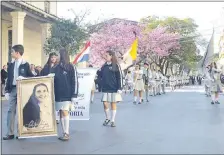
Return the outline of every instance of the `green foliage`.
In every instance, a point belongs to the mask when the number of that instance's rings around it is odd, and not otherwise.
[[[53,51],[54,51],[58,52],[61,48],[65,48],[69,53],[71,55],[73,55],[78,52],[79,48],[87,38],[88,36],[88,34],[84,28],[80,26],[77,22],[77,20],[63,19],[61,19],[52,24],[50,31],[51,35],[50,38],[48,38],[46,43],[44,47],[46,54],[48,54]]]
[[[197,46],[199,45],[202,46],[206,46],[205,42],[197,32],[197,28],[198,26],[193,19],[189,18],[181,19],[174,17],[167,17],[161,18],[154,16],[150,16],[145,18],[141,19],[141,23],[146,24],[148,27],[147,31],[150,31],[154,29],[159,26],[166,27],[168,32],[177,33],[181,35],[180,43],[181,47],[180,50],[174,52],[166,58],[166,61],[168,61],[170,65],[177,64],[184,66],[190,69],[192,69],[196,67],[197,66],[197,62],[202,58],[199,54]]]

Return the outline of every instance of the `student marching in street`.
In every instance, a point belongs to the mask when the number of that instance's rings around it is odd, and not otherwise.
[[[212,100],[211,104],[220,104],[218,100],[219,96],[219,93],[223,90],[221,90],[222,88],[220,78],[221,70],[218,69],[216,64],[214,61],[212,64],[211,62],[210,68],[210,72],[211,82],[212,80],[211,85],[211,94]]]
[[[1,97],[4,97],[5,95],[5,85],[8,73],[7,72],[7,65],[4,65],[2,70],[1,71],[1,89],[2,87],[1,92]]]
[[[156,82],[156,95],[161,95],[161,79],[160,72],[158,69],[156,72],[156,80],[155,78]]]
[[[41,70],[40,75],[42,76],[46,76],[51,73],[54,73],[54,71],[58,63],[57,61],[58,55],[54,52],[53,52],[49,54],[49,57],[47,63],[45,64],[43,69]]]
[[[117,110],[116,103],[121,101],[121,95],[123,86],[123,82],[121,69],[117,61],[117,59],[114,52],[109,50],[105,54],[106,62],[102,67],[98,75],[102,80],[102,93],[103,91],[102,101],[104,105],[104,109],[106,117],[106,119],[103,124],[105,126],[109,124],[110,121],[111,123],[111,127],[115,127],[115,118]],[[111,105],[111,113],[112,115],[110,119],[110,117],[109,102]]]
[[[126,75],[125,78],[125,95],[128,90],[129,90],[131,95],[132,91],[133,91],[133,76],[130,70],[129,70]]]
[[[206,69],[204,79],[205,93],[207,97],[211,97],[211,83],[210,70],[210,66],[207,66]]]
[[[43,69],[41,70],[40,75],[41,76],[46,76],[52,73],[54,73],[54,71],[56,67],[58,62],[57,61],[58,55],[54,52],[53,52],[49,54],[48,60],[46,64],[45,64]],[[59,124],[59,120],[55,121],[58,123],[56,124]]]
[[[16,60],[14,60],[10,63],[8,63],[8,68],[7,73],[8,71],[8,76],[5,89],[5,96],[8,101],[9,105],[9,108],[7,118],[7,134],[4,138],[3,136],[3,140],[9,140],[14,139],[14,127],[16,114],[17,96],[17,91],[16,86],[17,88],[17,81],[15,80],[19,80],[22,79],[26,77],[31,77],[35,76],[31,72],[29,63],[25,61],[22,57],[24,53],[24,49],[23,45],[15,45],[12,47],[11,56]]]
[[[60,58],[59,63],[55,68],[53,74],[54,72],[54,79],[55,97],[56,111],[59,111],[60,116],[60,120],[62,128],[63,135],[58,139],[64,141],[70,140],[69,139],[69,113],[72,109],[73,111],[72,104],[73,102],[74,104],[77,100],[78,92],[78,79],[77,72],[74,66],[70,63],[69,59],[69,55],[67,51],[65,49],[61,49],[60,52]]]
[[[148,63],[144,63],[143,78],[145,90],[145,94],[146,102],[149,102],[149,98],[148,100],[149,94],[149,78],[151,74],[151,71],[150,71]]]
[[[152,96],[156,96],[156,79],[157,77],[155,68],[152,68],[152,78],[151,83],[152,87],[151,88],[152,92]]]
[[[165,88],[166,82],[166,78],[160,71],[159,75],[160,73],[161,81],[161,93],[164,94],[165,94]]]
[[[91,95],[90,102],[93,103],[94,99],[95,89],[96,91],[95,82],[94,80],[93,85],[91,91]],[[93,68],[93,66],[91,65],[88,66],[91,68]]]
[[[139,93],[139,100],[138,104],[141,104],[143,99],[142,97],[143,97],[144,86],[143,75],[143,70],[140,70],[140,66],[138,65],[135,66],[134,75],[134,102],[132,103],[136,104],[137,102],[137,96]]]
[[[172,74],[169,78],[170,85],[171,89],[171,91],[174,91],[175,89],[175,78]]]

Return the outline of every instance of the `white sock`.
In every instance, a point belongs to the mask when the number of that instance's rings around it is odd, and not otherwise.
[[[111,110],[112,113],[111,122],[114,122],[115,121],[116,111],[117,110]]]
[[[110,113],[109,109],[110,108],[106,109],[105,110],[106,119],[108,119],[108,121],[110,117]]]
[[[91,100],[93,103],[94,98],[94,94],[92,94],[91,96]]]
[[[65,131],[66,134],[69,134],[69,116],[65,116],[67,117],[64,117]]]
[[[137,99],[137,96],[134,96],[134,100],[136,103]]]
[[[62,132],[65,133],[65,128],[64,117],[60,118],[60,119],[62,130]]]
[[[215,97],[215,101],[217,102],[218,101],[218,97],[219,96]]]
[[[215,94],[212,94],[211,96],[213,103],[215,100]]]
[[[142,97],[139,97],[139,101],[141,104],[142,100]]]

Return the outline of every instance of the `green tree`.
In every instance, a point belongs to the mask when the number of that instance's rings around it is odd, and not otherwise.
[[[59,49],[64,48],[68,51],[70,55],[73,55],[78,52],[79,48],[87,38],[88,37],[88,33],[86,29],[83,26],[79,25],[79,23],[77,19],[72,20],[68,19],[61,19],[52,24],[52,25],[49,31],[50,31],[51,35],[47,40],[44,47],[46,54],[48,54],[53,51],[59,51]]]

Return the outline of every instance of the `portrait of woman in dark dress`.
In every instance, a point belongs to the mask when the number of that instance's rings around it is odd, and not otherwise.
[[[26,105],[24,106],[23,111],[23,126],[27,128],[34,128],[38,127],[42,119],[42,115],[43,108],[46,108],[47,111],[47,107],[44,103],[48,97],[49,95],[49,93],[47,85],[43,83],[41,83],[34,86],[32,94],[29,99]]]

